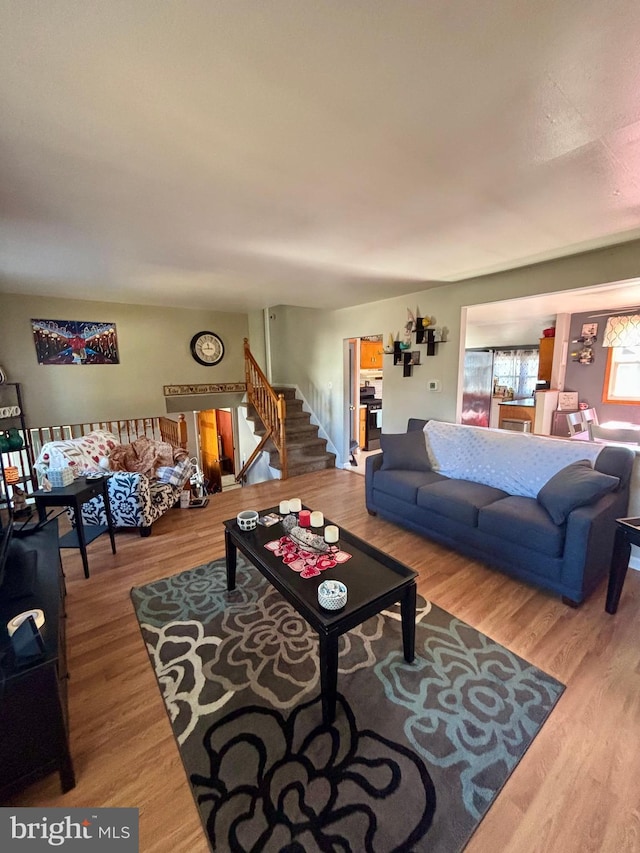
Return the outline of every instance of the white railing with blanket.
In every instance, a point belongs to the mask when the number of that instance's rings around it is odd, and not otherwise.
[[[78,438],[97,430],[111,433],[116,436],[121,444],[128,444],[141,436],[169,443],[173,447],[187,449],[187,427],[184,414],[180,414],[177,421],[164,416],[144,418],[109,420],[76,424],[49,426],[30,428],[31,443],[35,460],[43,445],[49,442]]]

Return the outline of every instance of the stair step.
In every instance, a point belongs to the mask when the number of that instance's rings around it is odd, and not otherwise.
[[[296,396],[296,392],[294,388],[288,388],[276,386],[272,386],[274,391],[277,395],[282,394],[287,401],[298,401],[298,398]]]
[[[311,424],[311,414],[303,410],[303,401],[295,397],[295,389],[274,387],[275,393],[282,393],[286,401],[285,430],[287,453],[287,461],[288,477],[335,467],[336,455],[326,450],[327,440],[319,437],[317,424]],[[246,417],[253,425],[254,433],[261,438],[266,434],[266,428],[252,405],[248,403]],[[269,466],[281,472],[280,456],[271,438],[265,444],[263,449],[269,456]]]
[[[318,434],[318,425],[310,422],[292,425],[286,423],[284,428],[286,438],[288,442],[299,442],[314,439]],[[262,421],[253,424],[253,429],[254,433],[262,438],[267,430]]]
[[[310,457],[305,458],[304,461],[292,461],[289,459],[287,468],[289,477],[296,476],[305,473],[333,468],[335,468],[335,455],[328,453],[322,456]],[[273,468],[277,470],[281,470],[279,457],[271,460],[269,464]]]
[[[316,436],[307,440],[297,441],[287,441],[286,445],[289,458],[295,455],[296,457],[322,454],[326,452],[327,440]],[[278,451],[270,438],[266,443],[264,449],[271,454],[276,454]]]
[[[298,400],[299,406],[291,406],[288,401],[286,409],[285,418],[285,422],[301,419],[310,419],[310,414],[302,409],[302,401]],[[246,417],[252,420],[261,421],[260,417],[255,409],[252,405],[248,405]]]
[[[285,435],[288,441],[304,440],[306,438],[313,438],[317,435],[318,429],[317,425],[312,424],[309,422],[302,422],[299,424],[291,424],[285,423]],[[260,422],[254,424],[254,433],[262,437],[265,433],[267,428]]]

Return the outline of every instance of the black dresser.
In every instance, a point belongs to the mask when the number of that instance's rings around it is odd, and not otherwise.
[[[22,787],[47,773],[59,772],[63,793],[75,787],[75,777],[69,749],[69,729],[67,695],[67,672],[65,642],[65,587],[59,552],[57,520],[53,520],[36,533],[13,542],[10,548],[18,550],[18,559],[9,557],[3,584],[0,588],[0,673],[1,683],[0,706],[0,802]],[[19,613],[40,608],[45,614],[45,622],[40,631],[44,644],[43,652],[39,659],[21,666],[14,654],[6,624]],[[18,562],[22,565],[25,551],[37,551],[35,575],[28,584],[29,594],[20,598],[8,599],[8,589],[17,578],[10,576]]]

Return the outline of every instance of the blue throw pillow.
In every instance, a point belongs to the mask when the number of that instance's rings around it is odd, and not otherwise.
[[[578,507],[594,503],[606,494],[616,489],[620,483],[619,478],[595,471],[588,460],[580,460],[569,465],[558,472],[542,487],[537,496],[538,501],[548,513],[556,525],[564,523],[571,512]]]
[[[424,433],[420,431],[411,431],[406,433],[394,434],[388,434],[382,433],[380,439],[383,458],[381,470],[393,469],[400,470],[431,471],[431,466],[427,452]]]

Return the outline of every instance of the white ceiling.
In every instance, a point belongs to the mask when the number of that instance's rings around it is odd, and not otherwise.
[[[425,0],[190,0],[184,3],[147,0],[0,0],[0,290],[117,301],[244,311],[281,303],[315,307],[355,305],[640,236],[640,3],[633,0],[496,0],[492,3]]]

